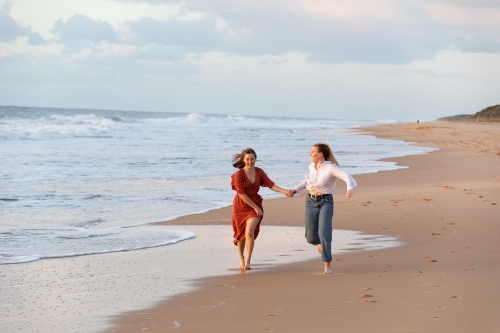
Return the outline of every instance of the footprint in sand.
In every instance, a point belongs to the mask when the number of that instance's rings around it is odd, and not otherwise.
[[[433,259],[429,259],[428,262],[437,262],[437,260]]]
[[[370,298],[374,296],[367,294],[363,294],[359,297],[362,298]]]
[[[453,299],[461,298],[461,296],[452,295],[452,296],[447,297],[450,298],[455,298]]]

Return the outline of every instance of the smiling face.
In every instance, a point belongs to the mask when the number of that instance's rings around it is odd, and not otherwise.
[[[243,160],[245,164],[245,168],[253,168],[255,164],[256,160],[256,158],[254,154],[245,154]]]
[[[319,153],[318,147],[314,146],[312,146],[310,153],[311,158],[313,163],[323,162],[325,160],[323,155],[320,151]]]

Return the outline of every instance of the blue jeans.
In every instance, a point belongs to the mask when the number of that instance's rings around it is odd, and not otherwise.
[[[331,250],[332,236],[332,221],[334,210],[333,195],[326,195],[322,197],[314,198],[308,195],[306,196],[305,217],[305,236],[308,243],[315,245],[321,244],[322,248],[322,260],[325,262],[331,262],[332,260]]]

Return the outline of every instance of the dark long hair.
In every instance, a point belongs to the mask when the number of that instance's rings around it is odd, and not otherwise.
[[[339,164],[335,158],[333,153],[329,145],[324,143],[318,143],[316,144],[312,145],[318,149],[318,151],[322,153],[325,160],[329,161],[338,166],[339,166]]]
[[[237,154],[234,154],[232,159],[233,167],[238,168],[240,169],[245,167],[246,165],[244,161],[244,158],[246,154],[253,154],[257,160],[257,155],[255,151],[251,148],[245,148],[247,149],[243,149],[241,153]]]

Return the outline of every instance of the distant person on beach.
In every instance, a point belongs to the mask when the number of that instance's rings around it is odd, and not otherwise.
[[[251,258],[254,246],[254,242],[258,235],[263,215],[262,197],[258,193],[261,186],[270,188],[273,191],[282,193],[289,196],[292,191],[283,189],[276,185],[266,174],[263,170],[255,166],[257,155],[253,149],[247,148],[240,153],[233,155],[233,166],[240,169],[231,176],[231,188],[237,192],[233,201],[232,222],[234,233],[234,244],[238,247],[238,251],[240,260],[239,268],[242,270],[251,270]]]
[[[309,192],[305,201],[305,235],[307,242],[314,245],[318,245],[318,251],[321,255],[324,262],[324,274],[333,274],[330,265],[332,258],[331,250],[332,236],[332,221],[334,210],[334,204],[332,194],[336,186],[336,182],[337,178],[341,179],[346,182],[347,186],[346,196],[349,198],[355,193],[353,191],[356,186],[356,182],[351,175],[342,170],[338,167],[338,163],[328,144],[318,143],[311,147],[310,155],[313,161],[309,166],[309,172],[303,181],[292,190],[290,191],[289,196],[293,196],[297,192],[306,188]]]

